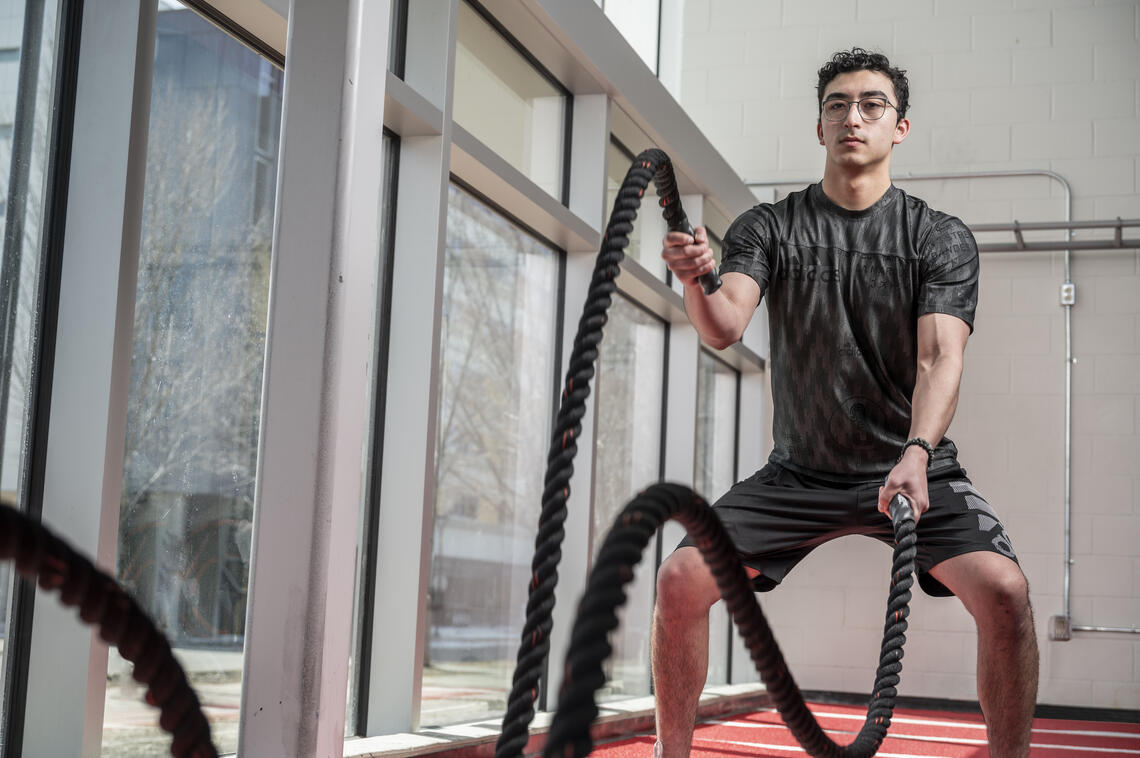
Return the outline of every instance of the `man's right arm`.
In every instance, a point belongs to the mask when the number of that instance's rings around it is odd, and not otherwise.
[[[714,349],[724,349],[739,341],[761,299],[762,289],[751,276],[737,272],[727,272],[722,275],[722,286],[711,295],[705,295],[698,278],[715,267],[715,261],[707,240],[706,229],[697,227],[694,237],[678,232],[670,232],[665,238],[662,256],[669,268],[684,286],[684,301],[687,315],[703,341]]]

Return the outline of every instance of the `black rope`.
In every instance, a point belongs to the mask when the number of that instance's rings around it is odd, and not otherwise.
[[[554,597],[576,445],[609,305],[632,224],[650,178],[654,180],[669,230],[693,234],[680,202],[670,159],[661,150],[651,149],[638,154],[620,187],[597,260],[574,343],[549,454],[526,613],[512,686],[494,758],[518,758],[526,746],[549,644]],[[870,756],[877,750],[889,726],[899,679],[914,560],[913,519],[908,520],[909,506],[904,499],[891,504],[897,542],[880,663],[866,722],[854,742],[842,748],[827,738],[802,700],[732,547],[714,515],[693,516],[688,509],[679,517],[696,539],[718,547],[701,550],[714,573],[725,596],[762,677],[786,723],[806,750],[814,756]],[[614,608],[624,602],[624,587],[648,540],[665,518],[644,533],[650,518],[634,506],[659,491],[655,487],[628,506],[619,523],[644,535],[636,547],[623,543],[610,549],[617,557],[602,579],[602,556],[593,573],[575,625],[559,707],[547,744],[547,754],[584,755],[590,750],[588,727],[597,713],[592,696],[605,681],[600,664],[611,652],[606,635],[618,624],[611,611],[601,619],[586,611],[596,606]],[[719,288],[720,279],[713,271],[699,279],[707,295]],[[687,489],[669,485],[684,493],[684,502],[698,502],[711,514],[704,501]]]
[[[146,701],[160,710],[159,726],[172,736],[171,755],[175,758],[217,758],[218,753],[211,740],[209,724],[181,666],[175,658],[169,642],[130,595],[114,580],[44,527],[8,505],[0,505],[0,560],[14,560],[17,573],[37,582],[42,589],[57,591],[64,606],[77,608],[79,616],[85,623],[96,626],[103,640],[117,646],[122,657],[133,664],[132,678],[147,686]]]
[[[892,717],[903,652],[915,554],[915,526],[909,503],[901,495],[890,505],[896,540],[884,635],[874,689],[863,728],[849,745],[838,745],[827,736],[805,704],[763,614],[736,551],[713,509],[689,488],[674,484],[655,484],[627,504],[604,541],[580,604],[571,637],[558,707],[548,734],[544,754],[548,758],[583,758],[594,747],[589,729],[598,712],[594,695],[606,680],[602,665],[612,651],[608,636],[618,625],[616,611],[626,600],[625,588],[651,537],[670,517],[679,521],[692,536],[714,577],[764,683],[784,721],[809,755],[825,758],[866,758],[875,754],[884,739]]]
[[[692,233],[678,194],[672,165],[666,153],[653,148],[637,155],[618,192],[597,259],[574,342],[548,457],[525,621],[509,698],[494,758],[515,758],[521,755],[527,741],[544,665],[549,652],[549,641],[566,512],[575,455],[584,412],[612,293],[641,199],[651,179],[655,183],[663,213],[670,230]],[[710,293],[721,285],[714,271],[700,279],[705,291]]]

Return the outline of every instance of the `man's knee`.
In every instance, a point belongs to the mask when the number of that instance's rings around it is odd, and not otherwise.
[[[1033,634],[1033,620],[1027,581],[1019,566],[1010,561],[999,570],[993,571],[985,578],[980,596],[980,612],[974,612],[975,619],[980,627],[990,626],[994,631],[1014,636]]]
[[[696,547],[683,547],[674,552],[662,563],[657,574],[657,605],[659,613],[667,617],[682,615],[701,615],[719,599],[719,592],[714,579]]]

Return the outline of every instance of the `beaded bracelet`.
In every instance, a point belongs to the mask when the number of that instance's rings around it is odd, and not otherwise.
[[[928,457],[927,468],[929,469],[933,461],[934,451],[930,443],[920,437],[914,437],[905,442],[895,463],[900,462],[907,449],[911,446],[919,446],[927,453]]]

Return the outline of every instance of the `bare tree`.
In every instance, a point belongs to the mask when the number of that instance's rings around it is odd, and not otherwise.
[[[200,93],[170,87],[153,93],[144,210],[134,325],[134,340],[120,525],[119,575],[168,632],[196,637],[239,636],[243,633],[246,570],[254,481],[269,272],[269,217],[252,215],[248,186],[236,172],[243,162],[227,101],[213,89]]]

